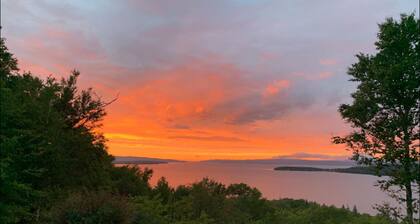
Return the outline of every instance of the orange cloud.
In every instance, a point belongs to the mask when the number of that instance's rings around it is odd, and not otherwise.
[[[288,93],[293,90],[290,81],[285,79],[273,80],[267,86],[267,80],[247,79],[246,72],[234,64],[221,61],[214,56],[199,60],[193,59],[186,63],[160,68],[129,68],[116,64],[104,55],[102,47],[95,40],[83,34],[77,37],[70,33],[59,29],[45,28],[45,34],[54,41],[47,43],[38,36],[29,37],[30,41],[25,43],[26,54],[20,66],[25,70],[32,70],[36,73],[66,75],[73,68],[66,65],[73,65],[82,71],[81,81],[82,87],[92,86],[106,101],[118,95],[118,100],[107,108],[108,114],[104,121],[103,131],[107,140],[110,153],[118,155],[161,157],[185,160],[270,158],[277,155],[309,150],[313,153],[325,152],[325,148],[334,148],[329,141],[330,136],[323,133],[314,133],[302,140],[300,132],[293,127],[312,126],[323,126],[300,115],[295,118],[289,113],[299,113],[300,105],[305,103],[299,102],[300,98],[291,98]],[[328,78],[330,74],[320,74],[318,78]],[[281,120],[287,118],[287,123]]]
[[[162,157],[186,160],[221,159],[237,159],[268,158],[282,154],[293,154],[296,150],[303,151],[310,149],[311,153],[325,153],[325,148],[334,148],[330,141],[330,134],[319,132],[317,127],[323,126],[330,117],[321,118],[320,122],[313,122],[313,114],[303,115],[299,112],[294,116],[291,112],[300,99],[290,99],[289,94],[280,94],[286,91],[292,91],[291,82],[287,80],[276,80],[267,85],[244,78],[240,69],[231,64],[225,63],[213,63],[209,61],[194,61],[188,64],[168,69],[160,69],[144,71],[137,74],[138,79],[134,77],[120,91],[120,98],[108,108],[109,114],[105,121],[103,130],[106,135],[111,153],[119,155]],[[301,136],[303,129],[309,136]]]
[[[284,90],[290,87],[290,81],[286,80],[278,80],[270,84],[266,87],[264,92],[263,95],[266,96],[270,96],[275,95]]]
[[[351,156],[347,155],[340,154],[338,155],[320,154],[314,153],[307,153],[297,152],[299,153],[295,153],[286,155],[277,156],[273,158],[286,159],[296,159],[315,160],[346,160]]]

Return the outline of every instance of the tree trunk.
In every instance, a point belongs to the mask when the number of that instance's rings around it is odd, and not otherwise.
[[[403,163],[405,174],[404,173],[405,177],[404,179],[406,194],[406,209],[407,215],[406,219],[408,224],[413,224],[413,198],[411,182],[412,172],[412,165],[413,165],[410,161],[410,146],[411,142],[410,141],[410,137],[408,133],[409,133],[405,127],[404,132],[404,142],[405,154],[405,158],[403,158]]]
[[[413,224],[413,205],[412,190],[411,183],[407,183],[405,187],[406,189],[406,204],[407,220],[408,224]]]

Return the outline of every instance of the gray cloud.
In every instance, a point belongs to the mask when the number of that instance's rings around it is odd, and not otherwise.
[[[261,86],[243,95],[237,96],[222,102],[211,109],[208,113],[208,118],[217,118],[227,124],[238,125],[242,125],[251,123],[262,120],[277,120],[290,113],[299,111],[309,107],[316,102],[314,98],[310,94],[303,91],[298,87],[292,85],[290,88],[286,89],[279,93],[268,97],[265,97],[263,93],[265,86]]]
[[[58,1],[38,1],[34,2],[10,1],[3,1],[3,36],[12,40],[10,48],[19,57],[32,59],[37,65],[47,67],[52,70],[65,62],[69,69],[76,67],[93,75],[87,79],[93,82],[100,82],[111,85],[113,89],[125,89],[128,85],[141,86],[144,80],[158,79],[156,70],[169,70],[175,67],[203,60],[219,63],[230,63],[241,70],[239,77],[260,84],[282,79],[294,80],[294,84],[287,96],[280,96],[268,101],[262,98],[258,89],[248,88],[246,93],[228,98],[211,109],[202,119],[216,120],[232,124],[246,124],[261,120],[279,119],[286,114],[309,108],[315,102],[319,105],[335,105],[351,92],[353,87],[349,84],[345,75],[346,67],[354,61],[353,55],[360,51],[374,52],[373,43],[376,38],[377,24],[390,16],[397,16],[403,12],[419,11],[417,1],[372,0],[368,1],[356,1],[352,0],[334,1],[323,0],[319,1],[196,1],[192,0],[178,1],[128,1],[123,3],[114,1],[98,1],[94,2],[81,0],[62,3]],[[330,72],[336,75],[321,80],[292,76],[297,73],[315,76],[323,72]],[[46,28],[69,34],[66,38],[61,38],[45,33]],[[327,67],[319,62],[327,58],[338,62]],[[33,43],[34,39],[40,43],[40,48],[29,47],[23,43]],[[176,125],[172,127],[181,129],[186,127]]]

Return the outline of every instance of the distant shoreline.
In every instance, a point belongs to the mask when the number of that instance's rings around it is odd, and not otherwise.
[[[111,163],[121,165],[125,164],[130,165],[140,165],[144,164],[148,165],[155,164],[164,164],[176,162],[184,162],[184,161],[168,159],[151,158],[147,157],[140,157],[122,156],[116,156],[113,162]]]
[[[377,171],[373,168],[369,167],[357,166],[346,168],[330,168],[332,169],[325,168],[307,167],[287,166],[281,166],[279,167],[275,167],[274,170],[279,171],[297,171],[318,172],[328,172],[345,173],[354,174],[373,175],[378,176],[379,174],[382,176],[386,176],[385,172],[381,172],[377,173]]]
[[[114,160],[113,164],[120,165],[145,165],[143,164],[147,165],[162,164],[167,164],[170,162],[162,161],[119,161],[115,162]]]

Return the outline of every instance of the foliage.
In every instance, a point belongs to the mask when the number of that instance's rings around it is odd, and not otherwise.
[[[283,199],[284,200],[273,201],[271,202],[274,207],[277,208],[275,213],[270,218],[271,223],[340,223],[347,224],[380,223],[389,223],[385,218],[381,217],[377,217],[373,218],[367,215],[354,214],[352,211],[345,209],[341,209],[331,206],[322,206],[312,202],[308,202],[303,200],[299,200]]]
[[[377,51],[376,55],[370,55],[361,53],[356,56],[358,61],[349,68],[348,73],[353,81],[358,83],[357,90],[352,95],[353,100],[352,104],[344,104],[340,106],[339,111],[344,119],[355,129],[352,133],[344,137],[335,137],[334,142],[340,144],[346,144],[353,153],[353,159],[361,163],[374,166],[379,170],[386,168],[393,169],[388,173],[390,178],[380,182],[380,187],[398,200],[405,204],[408,222],[413,224],[413,215],[419,202],[413,196],[413,188],[418,190],[420,179],[419,161],[420,157],[419,145],[420,131],[419,123],[420,115],[420,29],[420,21],[412,15],[401,15],[401,20],[397,21],[390,18],[379,26],[378,40],[375,44]],[[406,193],[401,197],[400,192]],[[397,192],[393,186],[398,187]]]
[[[81,223],[87,224],[110,223],[122,223],[120,224],[132,223],[134,219],[134,208],[132,204],[130,204],[127,198],[100,191],[98,192],[87,192],[70,194],[64,201],[56,204],[50,213],[51,215],[50,220],[45,220],[45,222],[74,224]]]
[[[114,167],[111,171],[111,176],[113,189],[119,194],[125,196],[146,195],[150,193],[151,189],[149,182],[152,175],[152,170],[145,168],[147,169],[142,170],[136,167],[121,166],[119,167]]]
[[[39,196],[39,192],[34,189],[30,181],[25,181],[25,179],[32,180],[42,172],[32,162],[37,160],[38,156],[35,149],[39,143],[37,136],[28,137],[28,134],[35,133],[27,109],[30,105],[30,99],[23,94],[30,94],[29,90],[23,92],[22,88],[27,85],[29,89],[36,89],[40,83],[39,79],[25,75],[20,77],[20,83],[16,82],[15,76],[18,72],[17,64],[17,60],[8,52],[3,39],[0,39],[0,104],[0,113],[1,111],[0,122],[0,223],[16,222],[21,220],[17,217],[30,217],[31,203],[35,202],[36,197]]]
[[[111,162],[113,158],[106,152],[105,139],[95,128],[100,125],[100,121],[105,114],[104,108],[108,104],[103,102],[93,94],[92,90],[77,90],[77,79],[79,74],[76,70],[66,79],[59,81],[51,77],[43,80],[29,73],[20,74],[17,65],[17,61],[8,51],[1,38],[0,47],[1,64],[0,69],[0,107],[1,111],[0,130],[0,199],[0,218],[2,223],[17,222],[38,222],[44,210],[48,210],[63,192],[85,189],[97,190],[111,187],[111,170],[115,169]]]

